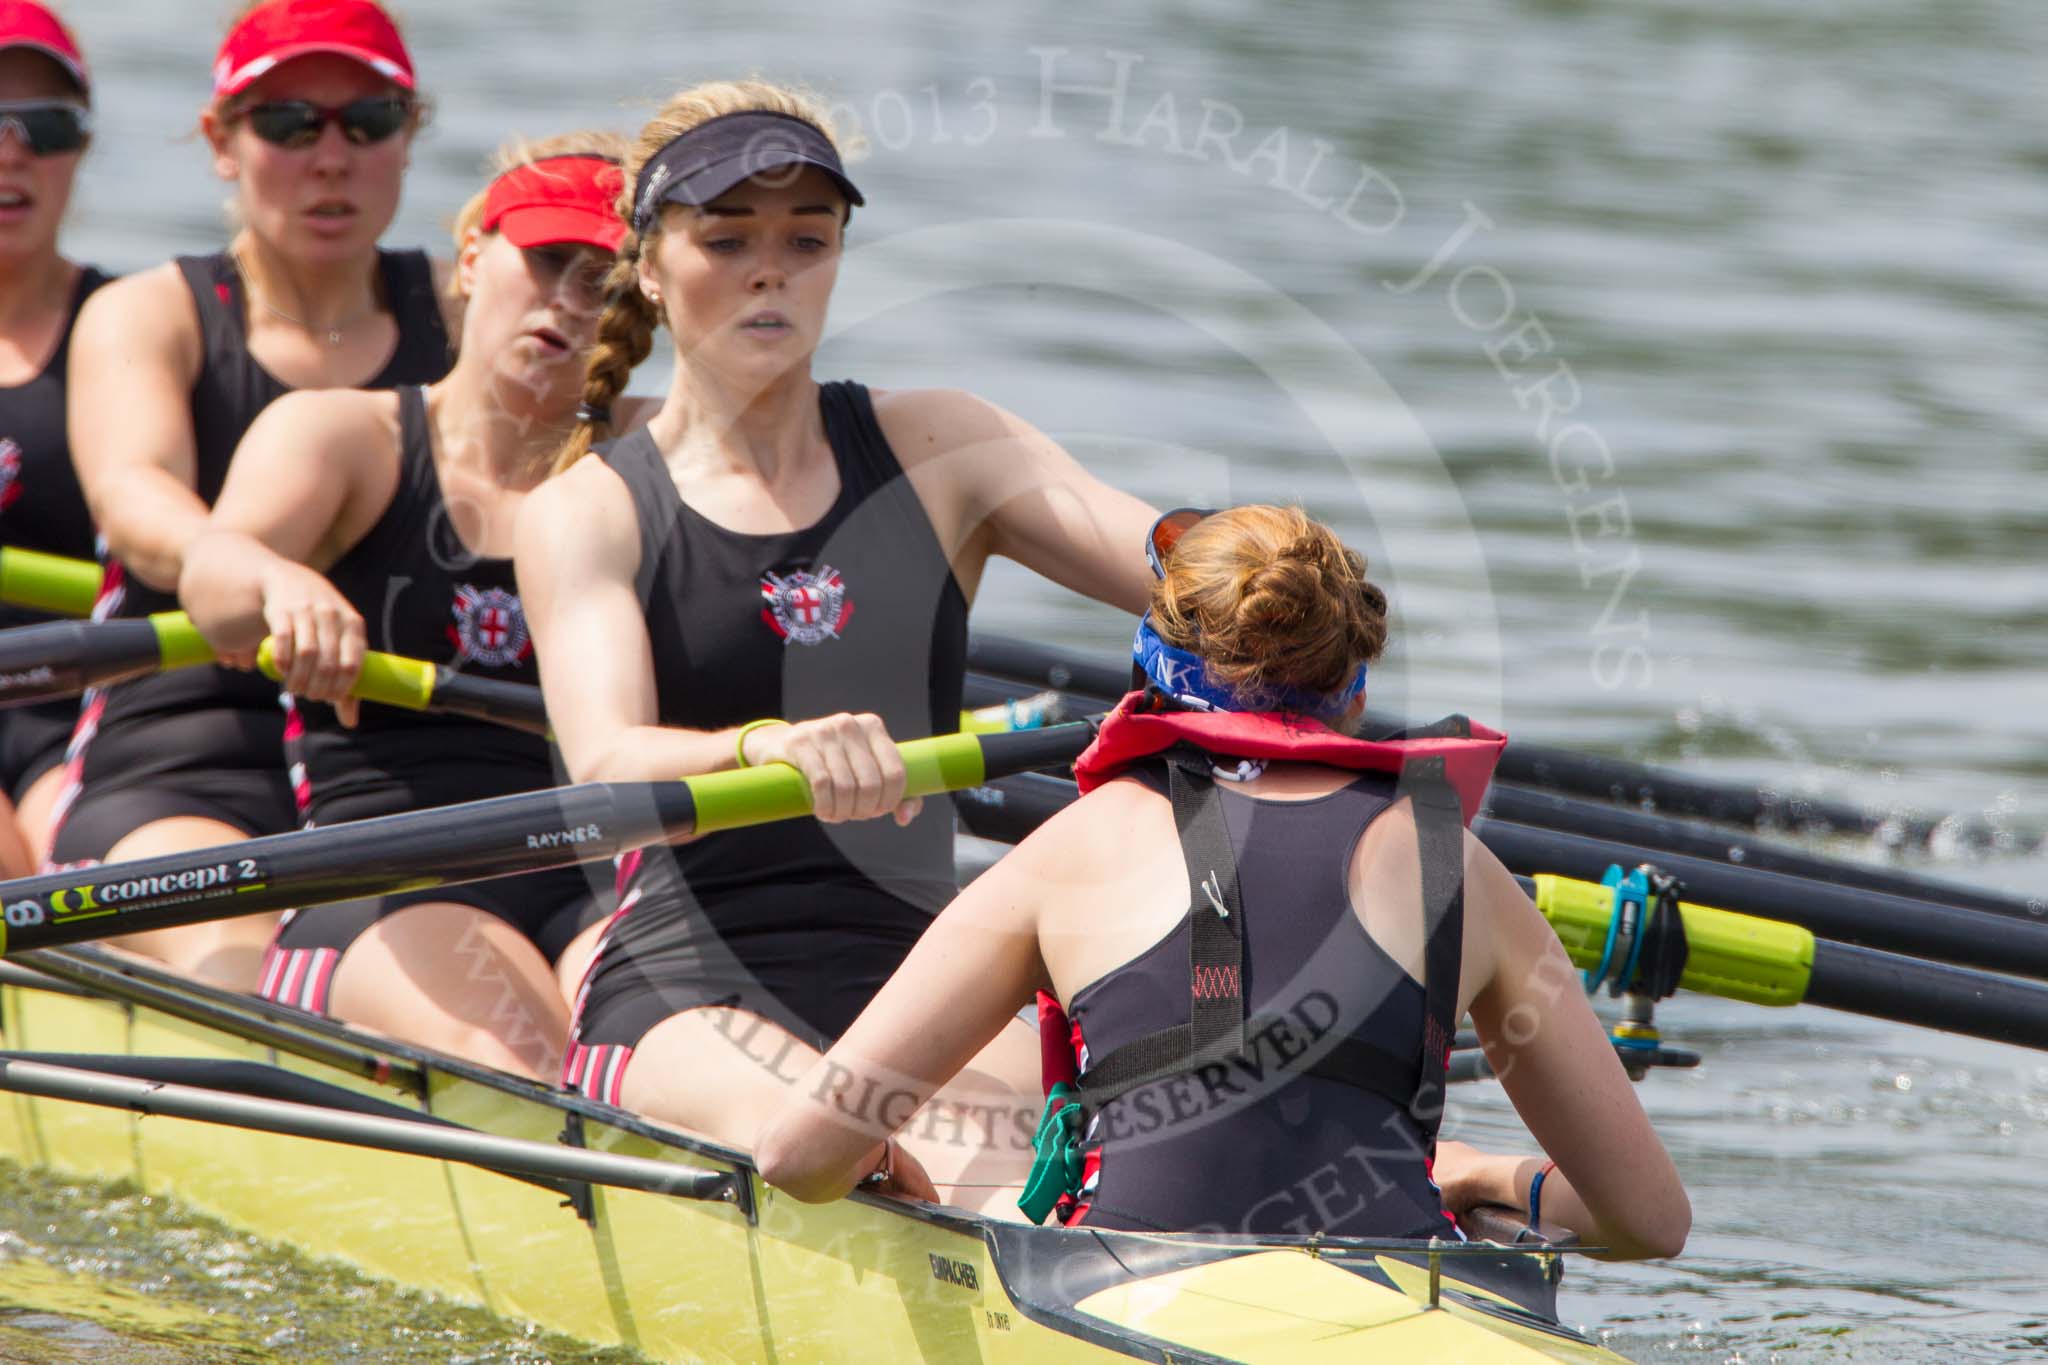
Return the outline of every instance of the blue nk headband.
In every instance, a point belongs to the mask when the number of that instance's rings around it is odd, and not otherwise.
[[[1133,645],[1133,658],[1152,684],[1175,701],[1195,709],[1221,711],[1274,710],[1294,712],[1327,721],[1336,719],[1365,688],[1368,670],[1362,661],[1349,682],[1335,692],[1325,694],[1290,687],[1248,699],[1210,677],[1201,656],[1168,644],[1159,635],[1148,611],[1138,626]]]

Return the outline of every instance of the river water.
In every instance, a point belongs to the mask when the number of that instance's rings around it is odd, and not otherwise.
[[[2019,832],[1993,855],[1912,854],[1921,870],[2039,895],[2047,886],[2048,734],[2047,690],[2048,373],[2048,10],[2022,0],[1878,0],[1851,7],[1773,0],[1450,0],[1427,6],[1340,0],[1126,4],[1088,15],[1035,7],[613,3],[581,12],[527,0],[449,0],[409,16],[422,77],[439,102],[393,242],[435,242],[499,139],[600,123],[631,129],[668,89],[749,71],[810,82],[844,103],[871,143],[822,376],[974,389],[1052,431],[1101,474],[1165,504],[1298,499],[1358,540],[1395,598],[1397,641],[1374,694],[1390,711],[1467,710],[1519,734],[1893,810],[1960,816]],[[1656,1074],[1641,1092],[1689,1182],[1696,1228],[1682,1260],[1645,1267],[1582,1267],[1569,1283],[1566,1314],[1645,1360],[2007,1360],[2047,1355],[2048,1056],[1802,1009],[1780,1014],[1684,997],[1659,1012],[1669,1040],[1705,1054],[1698,1072]],[[223,192],[185,128],[202,99],[217,7],[97,0],[71,7],[101,81],[100,124],[70,228],[76,254],[129,268],[220,242]],[[376,1328],[237,1337],[233,1357],[136,1324],[137,1295],[206,1316],[212,1299],[152,1288],[204,1224],[142,1222],[156,1260],[107,1258],[18,1180],[1,1188],[11,1240],[0,1358],[61,1359],[82,1332],[95,1359],[429,1359],[398,1341],[428,1310],[342,1278],[296,1311]],[[1020,573],[994,572],[976,605],[976,625],[1116,652],[1129,626]],[[1502,1147],[1524,1141],[1497,1089],[1466,1087],[1452,1116],[1459,1135]],[[443,1357],[578,1359],[466,1318]],[[102,1210],[130,1197],[101,1190],[62,1202]]]

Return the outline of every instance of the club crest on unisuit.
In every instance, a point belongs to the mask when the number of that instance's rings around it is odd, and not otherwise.
[[[21,471],[22,449],[12,438],[0,438],[0,512],[10,507],[22,496],[22,489],[18,481]]]
[[[764,602],[761,618],[786,642],[813,646],[838,637],[854,608],[839,572],[824,564],[815,570],[796,570],[782,576],[770,571],[762,576],[760,587]]]
[[[462,660],[490,667],[505,667],[523,660],[532,646],[519,597],[501,588],[479,588],[465,583],[457,586],[452,612],[455,624],[448,630]]]

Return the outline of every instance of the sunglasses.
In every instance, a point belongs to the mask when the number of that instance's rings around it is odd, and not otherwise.
[[[43,157],[77,151],[84,146],[90,136],[91,122],[89,111],[77,105],[51,101],[23,101],[19,102],[0,102],[0,138],[10,130],[20,137],[34,156]]]
[[[383,142],[408,127],[415,108],[410,100],[394,96],[376,96],[359,99],[341,107],[324,107],[305,100],[279,100],[251,105],[239,114],[260,139],[286,149],[302,149],[314,145],[330,124],[338,125],[349,144],[364,146]]]
[[[1147,536],[1146,551],[1149,564],[1156,577],[1163,580],[1165,563],[1182,534],[1204,519],[1215,514],[1216,509],[1184,508],[1168,511],[1155,520]]]

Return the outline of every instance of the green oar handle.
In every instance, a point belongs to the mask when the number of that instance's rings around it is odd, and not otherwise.
[[[183,610],[152,614],[148,619],[157,639],[159,667],[165,671],[215,662],[217,656]]]
[[[350,693],[361,700],[417,711],[427,711],[434,700],[437,667],[428,662],[376,651],[367,651],[357,680]],[[283,673],[275,661],[274,639],[267,637],[258,649],[258,668],[273,681],[282,681]]]
[[[369,650],[350,694],[362,700],[416,711],[461,716],[552,738],[540,689],[531,685],[465,675],[447,667],[412,658]],[[267,638],[259,649],[258,665],[268,677],[281,682],[282,674],[275,664],[273,642]]]
[[[1687,965],[1680,981],[1682,988],[1762,1005],[1789,1006],[1805,999],[1813,962],[1815,935],[1801,927],[1705,906],[1682,904],[1681,911],[1689,947]],[[1615,889],[1602,884],[1545,874],[1534,876],[1536,905],[1552,926],[1574,964],[1584,969],[1597,966],[1604,952],[1615,900]]]
[[[18,548],[0,548],[0,602],[58,615],[79,617],[90,616],[101,587],[104,572],[98,563]]]
[[[696,832],[702,834],[805,815],[813,809],[810,788],[798,770],[782,762],[684,779],[695,797],[697,813]],[[902,742],[898,746],[906,768],[906,797],[918,797],[980,785],[985,778],[984,743],[1013,737],[954,734]],[[1035,732],[1016,732],[1021,737]]]

